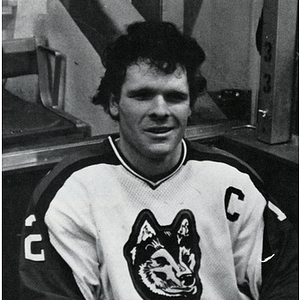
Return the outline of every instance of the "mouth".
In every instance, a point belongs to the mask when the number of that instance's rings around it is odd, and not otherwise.
[[[185,286],[181,287],[175,287],[177,286],[172,287],[169,287],[165,289],[165,292],[170,295],[185,293],[195,293],[197,291],[197,287],[194,285],[195,286],[183,287]]]
[[[145,131],[149,133],[158,135],[161,134],[165,134],[173,130],[174,129],[173,127],[161,126],[159,127],[151,127],[146,129]]]

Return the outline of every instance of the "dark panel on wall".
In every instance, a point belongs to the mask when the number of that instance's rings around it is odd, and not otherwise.
[[[99,5],[97,0],[60,0],[65,7],[74,21],[83,33],[100,56],[108,44],[115,40],[119,33],[109,18],[101,9]]]
[[[162,18],[162,7],[161,2],[164,0],[132,0],[132,4],[137,10],[147,21],[149,20],[160,21]]]
[[[204,0],[185,0],[184,3],[184,33],[188,35],[192,35],[192,33],[198,17],[203,1]]]

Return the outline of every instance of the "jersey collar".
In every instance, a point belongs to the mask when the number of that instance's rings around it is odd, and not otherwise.
[[[163,178],[155,182],[148,179],[141,175],[136,171],[132,169],[126,161],[125,161],[117,147],[112,137],[110,136],[109,135],[108,139],[113,150],[115,154],[123,166],[131,173],[135,176],[147,183],[153,188],[154,188],[158,187],[161,183],[167,180],[172,177],[175,173],[177,173],[184,163],[185,160],[187,155],[187,147],[186,142],[182,138],[182,143],[183,153],[179,162],[176,169],[172,172]]]

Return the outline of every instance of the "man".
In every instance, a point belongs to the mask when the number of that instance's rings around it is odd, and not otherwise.
[[[296,299],[297,289],[296,243],[294,233],[284,214],[270,201],[259,178],[246,165],[230,155],[223,152],[188,142],[183,137],[193,104],[206,84],[198,69],[204,60],[204,53],[195,40],[184,36],[170,23],[143,22],[129,25],[128,34],[120,37],[104,54],[103,63],[107,70],[94,99],[94,104],[101,104],[111,117],[119,122],[119,137],[112,136],[102,144],[96,153],[82,153],[61,163],[44,179],[36,190],[25,223],[20,271],[24,299],[145,299],[149,300],[182,299]]]

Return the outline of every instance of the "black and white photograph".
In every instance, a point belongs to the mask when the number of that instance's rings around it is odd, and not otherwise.
[[[296,300],[299,294],[299,0],[2,0],[2,300]]]

